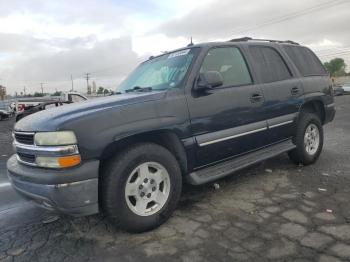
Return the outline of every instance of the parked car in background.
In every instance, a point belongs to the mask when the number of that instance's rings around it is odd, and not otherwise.
[[[350,94],[350,83],[347,83],[342,86],[342,87],[344,91],[344,94]]]
[[[14,115],[14,111],[12,107],[11,109],[11,102],[9,101],[0,101],[0,121],[6,119],[7,119],[13,116]]]
[[[253,164],[287,152],[292,161],[298,164],[309,165],[317,161],[322,151],[323,143],[323,125],[333,120],[335,111],[332,82],[321,62],[311,50],[291,41],[259,40],[244,38],[229,41],[192,45],[154,57],[140,64],[120,85],[115,95],[40,112],[27,117],[16,123],[14,130],[14,145],[16,152],[7,162],[8,175],[13,186],[19,193],[35,201],[44,208],[78,216],[103,212],[116,225],[131,232],[143,232],[154,228],[165,222],[174,211],[181,196],[183,181],[196,185],[214,181]]]
[[[0,121],[6,119],[10,117],[10,113],[8,111],[1,109],[0,110]]]
[[[334,91],[334,95],[336,96],[339,96],[344,95],[344,90],[342,86],[341,85],[337,85],[333,87]]]

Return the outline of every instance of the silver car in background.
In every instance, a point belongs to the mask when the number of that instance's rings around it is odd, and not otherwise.
[[[342,87],[344,91],[344,94],[350,94],[350,83],[347,83],[342,86]]]

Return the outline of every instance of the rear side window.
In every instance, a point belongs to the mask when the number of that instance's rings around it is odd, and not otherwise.
[[[204,60],[200,70],[201,73],[208,71],[217,71],[221,73],[223,78],[223,87],[235,86],[244,85],[252,83],[251,77],[245,61],[239,49],[235,47],[212,48],[207,54]]]
[[[262,46],[251,46],[250,49],[252,57],[253,57],[256,70],[259,77],[263,83],[267,83],[285,80],[291,78],[291,74],[285,62],[279,53],[274,49],[270,47]]]
[[[296,66],[301,74],[304,76],[323,75],[327,75],[327,72],[319,60],[313,52],[307,48],[298,46],[285,46],[284,48],[288,55]]]

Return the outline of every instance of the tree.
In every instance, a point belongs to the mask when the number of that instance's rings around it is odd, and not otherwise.
[[[35,92],[34,95],[34,97],[43,97],[44,95],[44,94],[37,92]]]
[[[324,65],[332,77],[346,76],[345,68],[346,70],[346,64],[343,58],[335,58],[326,63],[325,61]]]
[[[55,91],[57,92],[53,93],[53,96],[61,96],[62,95],[62,91]]]
[[[98,89],[97,94],[103,94],[104,93],[104,89],[101,85]]]
[[[109,94],[109,90],[108,89],[104,89],[103,94],[105,95]]]

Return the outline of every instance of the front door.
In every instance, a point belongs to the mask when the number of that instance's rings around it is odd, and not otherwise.
[[[266,140],[267,126],[266,122],[261,115],[257,114],[264,101],[261,90],[254,84],[246,62],[239,48],[232,46],[210,48],[202,62],[201,68],[198,74],[207,71],[216,71],[220,72],[223,78],[223,85],[214,89],[210,90],[205,93],[197,93],[193,91],[188,97],[188,105],[190,114],[192,131],[197,143],[196,157],[197,163],[197,167],[202,166],[253,150],[264,145]]]

